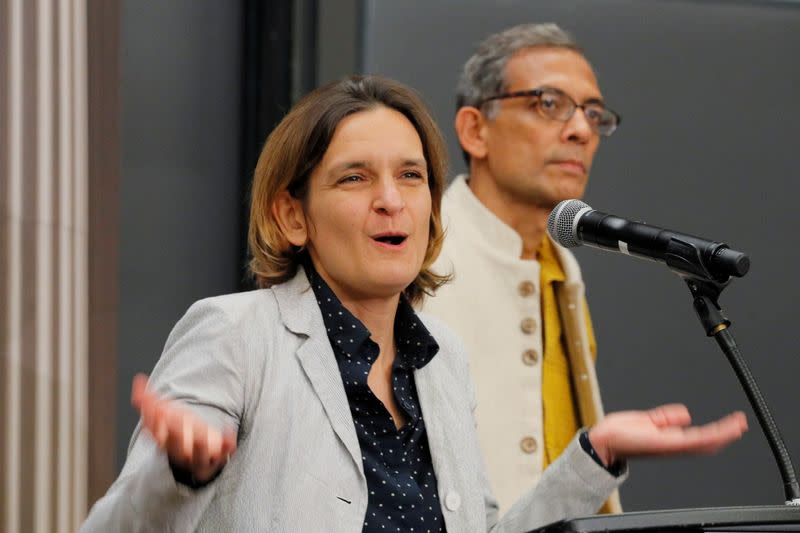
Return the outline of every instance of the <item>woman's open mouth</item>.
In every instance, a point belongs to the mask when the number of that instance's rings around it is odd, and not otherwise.
[[[383,233],[381,234],[373,235],[372,239],[383,247],[387,247],[393,249],[397,249],[403,247],[403,246],[407,240],[408,235],[401,233]]]

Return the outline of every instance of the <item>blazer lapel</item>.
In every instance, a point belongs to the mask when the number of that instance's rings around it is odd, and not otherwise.
[[[350,454],[358,470],[363,474],[363,465],[354,423],[336,359],[330,344],[318,305],[301,266],[293,279],[273,288],[283,320],[288,329],[300,335],[307,337],[298,349],[296,355],[316,394],[319,398],[335,432]]]
[[[448,355],[439,353],[424,367],[414,372],[415,384],[424,419],[431,459],[437,479],[438,489],[442,505],[450,505],[454,496],[461,499],[464,510],[458,513],[444,511],[445,524],[448,531],[465,531],[465,524],[471,524],[470,531],[484,520],[482,503],[473,499],[470,489],[474,484],[476,464],[470,459],[470,454],[464,454],[460,451],[465,447],[464,439],[471,439],[472,419],[464,420],[462,414],[465,409],[469,409],[469,399],[464,395],[456,393],[462,386],[442,363],[441,357]]]
[[[458,429],[454,425],[456,420],[451,416],[446,413],[457,413],[458,406],[452,405],[452,396],[444,393],[448,387],[456,387],[456,383],[443,382],[442,378],[447,379],[447,373],[442,368],[437,372],[437,366],[442,362],[437,359],[441,354],[437,356],[423,368],[414,371],[414,377],[417,394],[424,420],[433,466],[439,480],[446,486],[451,483],[454,474],[447,459],[460,444],[452,439],[453,433],[458,433]]]

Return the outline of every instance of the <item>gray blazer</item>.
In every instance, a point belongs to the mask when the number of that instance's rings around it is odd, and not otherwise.
[[[192,531],[225,532],[241,531],[358,532],[363,528],[368,496],[358,440],[336,360],[328,339],[319,307],[302,269],[292,280],[272,288],[206,299],[195,303],[175,326],[151,375],[150,386],[162,395],[179,400],[217,428],[232,427],[238,431],[238,448],[218,478],[206,487],[195,491],[175,482],[166,458],[139,424],[135,429],[124,468],[105,496],[95,504],[81,530],[86,532],[133,531]],[[446,526],[449,532],[523,532],[562,518],[592,514],[620,482],[595,463],[574,440],[559,459],[546,470],[537,486],[518,501],[501,519],[486,479],[473,423],[473,393],[463,346],[444,325],[421,314],[421,318],[441,347],[439,352],[425,368],[415,371],[416,386],[424,418]]]

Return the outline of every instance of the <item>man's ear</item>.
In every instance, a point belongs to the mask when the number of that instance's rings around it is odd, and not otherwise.
[[[308,239],[308,228],[301,200],[292,197],[288,191],[283,190],[276,198],[272,206],[272,212],[278,224],[281,231],[290,244],[297,246],[301,246],[305,245]]]
[[[473,158],[480,159],[485,157],[488,150],[485,137],[485,124],[486,120],[484,116],[477,108],[469,106],[464,106],[457,111],[455,119],[455,128],[461,147]]]

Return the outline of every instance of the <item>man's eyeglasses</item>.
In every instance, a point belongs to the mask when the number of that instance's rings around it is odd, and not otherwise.
[[[583,104],[579,104],[563,91],[553,88],[539,88],[526,90],[502,93],[485,98],[479,102],[478,107],[490,101],[502,99],[521,97],[536,97],[536,107],[541,115],[548,118],[564,122],[569,121],[577,108],[581,108],[592,130],[602,136],[609,136],[614,132],[621,122],[621,117],[602,103],[597,101],[590,101]]]

